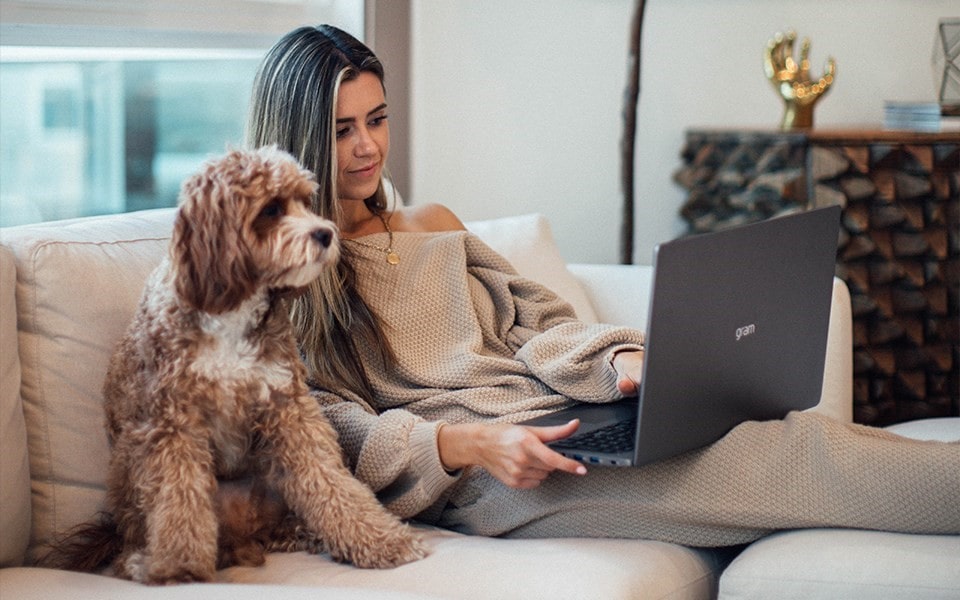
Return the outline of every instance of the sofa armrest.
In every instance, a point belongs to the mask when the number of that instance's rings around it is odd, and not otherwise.
[[[831,417],[844,422],[853,422],[853,322],[850,293],[846,285],[840,278],[834,278],[833,297],[831,307],[822,391],[820,403],[811,410]]]
[[[643,330],[647,329],[648,304],[653,271],[652,267],[639,265],[587,264],[569,264],[568,269],[576,277],[593,307],[599,322],[623,325]]]
[[[15,295],[16,283],[15,261],[11,252],[6,247],[0,247],[0,426],[0,533],[0,567],[18,566],[23,563],[29,540],[31,521],[31,499],[26,428],[20,391],[21,369],[16,316],[17,312]]]
[[[569,269],[579,281],[594,309],[600,322],[624,325],[646,330],[648,308],[653,267],[637,265],[612,265],[570,264]],[[842,421],[851,422],[853,415],[852,396],[853,384],[852,329],[852,310],[848,288],[842,280],[835,278],[834,283],[821,400],[812,410]]]

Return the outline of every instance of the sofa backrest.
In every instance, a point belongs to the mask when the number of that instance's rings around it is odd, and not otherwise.
[[[119,217],[109,216],[6,229],[1,242],[13,252],[17,271],[16,300],[18,340],[21,371],[20,393],[25,417],[30,469],[32,507],[31,554],[55,532],[61,532],[91,518],[102,506],[108,451],[103,425],[101,390],[107,363],[117,340],[132,316],[146,278],[165,252],[174,213],[169,209]]]
[[[53,536],[92,518],[103,506],[109,450],[103,424],[101,388],[110,355],[136,309],[146,277],[166,252],[175,212],[173,208],[0,229],[4,264],[3,317],[4,351],[0,432],[3,436],[3,565],[19,563],[27,535],[25,523],[32,523],[27,563],[36,557],[38,548]],[[572,303],[586,321],[595,321],[593,310],[579,283],[565,267],[545,219],[537,214],[468,224],[481,238],[516,264],[521,273],[552,288]],[[30,503],[26,502],[23,433],[29,455]],[[17,336],[9,356],[7,338],[14,335],[14,322]],[[11,287],[13,263],[16,267],[15,295]],[[8,308],[15,296],[16,320]],[[8,522],[20,527],[9,537]],[[21,437],[19,442],[7,435],[8,429]]]

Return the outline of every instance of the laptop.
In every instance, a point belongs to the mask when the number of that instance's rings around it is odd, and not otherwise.
[[[820,402],[839,232],[840,207],[835,206],[796,213],[713,233],[678,239],[658,245],[654,252],[654,273],[647,329],[644,369],[638,397],[605,404],[581,404],[524,422],[530,425],[558,425],[578,417],[582,423],[575,436],[548,444],[563,455],[592,465],[637,466],[664,459],[710,444],[744,421],[781,419],[790,411],[807,409]],[[604,439],[617,430],[625,442],[618,446]]]

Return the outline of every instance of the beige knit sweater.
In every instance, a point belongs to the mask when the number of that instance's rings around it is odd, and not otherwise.
[[[511,490],[477,467],[450,475],[440,464],[436,440],[437,423],[494,420],[516,422],[575,401],[606,402],[618,398],[611,356],[616,350],[642,346],[643,333],[623,327],[583,324],[575,319],[571,307],[542,286],[518,276],[511,265],[471,233],[460,231],[440,233],[394,233],[394,247],[402,258],[398,265],[388,265],[382,251],[346,241],[360,257],[355,262],[360,292],[382,320],[398,359],[391,371],[367,368],[377,395],[370,404],[348,394],[314,393],[337,430],[354,471],[393,512],[469,533],[522,536],[606,536],[652,538],[694,545],[725,545],[747,542],[775,529],[818,526],[847,526],[907,531],[960,533],[960,510],[954,496],[960,488],[960,445],[912,442],[869,428],[841,424],[812,414],[794,414],[784,421],[743,424],[711,447],[642,468],[592,468],[584,478],[556,473],[535,490]],[[375,234],[362,240],[384,247],[387,234]],[[376,364],[373,352],[361,350],[368,364]]]

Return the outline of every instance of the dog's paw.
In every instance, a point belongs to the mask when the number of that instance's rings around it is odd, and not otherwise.
[[[112,564],[112,575],[150,585],[164,585],[195,582],[204,582],[212,580],[214,571],[213,567],[207,568],[199,564],[191,564],[180,561],[157,561],[151,560],[148,554],[141,549],[124,553]]]
[[[165,572],[151,572],[148,576],[144,583],[151,585],[171,585],[189,583],[200,583],[209,582],[213,579],[212,574],[194,571],[189,569],[180,569],[175,571]]]
[[[351,548],[348,558],[356,567],[384,569],[392,568],[424,558],[430,554],[430,548],[421,536],[411,528],[406,525],[393,530],[387,535],[361,547]]]
[[[114,575],[118,577],[131,580],[142,583],[146,582],[147,576],[146,556],[144,552],[139,549],[134,551],[127,551],[120,555],[114,562],[111,568]]]
[[[212,580],[215,572],[214,565],[209,565],[194,561],[168,561],[164,563],[151,561],[144,583],[155,585],[166,585],[183,583],[208,582]]]

